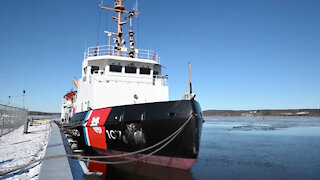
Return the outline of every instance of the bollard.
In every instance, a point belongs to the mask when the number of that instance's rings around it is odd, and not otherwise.
[[[29,119],[26,119],[24,126],[24,133],[27,134],[28,133],[28,129]]]
[[[30,117],[30,126],[33,126],[33,117]]]

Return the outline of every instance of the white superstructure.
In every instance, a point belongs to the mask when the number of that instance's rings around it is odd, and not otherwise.
[[[70,122],[72,116],[75,111],[74,107],[74,103],[76,95],[77,92],[72,90],[66,94],[63,98],[61,110],[61,119],[62,123],[69,123],[69,120]]]
[[[168,88],[166,84],[167,76],[162,76],[161,73],[160,57],[154,52],[149,50],[137,49],[134,46],[134,34],[132,24],[132,18],[140,13],[133,11],[126,11],[124,6],[121,0],[114,0],[114,8],[99,6],[102,9],[114,11],[116,15],[112,17],[117,23],[117,33],[105,31],[109,39],[109,45],[90,47],[84,53],[84,59],[82,65],[82,76],[78,81],[74,80],[77,87],[77,92],[76,99],[74,104],[75,112],[86,111],[92,109],[133,104],[147,103],[165,101],[169,100]],[[129,19],[129,48],[125,47],[125,41],[122,37],[123,33],[122,26],[128,22],[122,20],[122,14],[126,14]],[[114,46],[111,45],[111,36],[117,36],[114,40]]]
[[[125,48],[121,48],[121,55],[117,54],[117,50],[113,46],[107,45],[105,46],[98,46],[89,48],[85,51],[82,66],[82,76],[78,81],[78,90],[75,104],[76,112],[84,111],[92,109],[132,104],[146,103],[164,101],[169,101],[169,95],[167,83],[167,76],[161,76],[161,66],[159,62],[160,58],[152,51],[135,49],[134,57],[128,57],[129,51]]]

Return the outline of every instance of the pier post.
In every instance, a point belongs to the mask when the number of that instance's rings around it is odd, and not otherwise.
[[[30,117],[30,126],[33,126],[33,117]]]
[[[24,125],[24,133],[27,134],[28,132],[28,130],[29,118],[27,118]]]

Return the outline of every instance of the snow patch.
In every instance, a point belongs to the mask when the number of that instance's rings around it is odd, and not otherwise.
[[[50,126],[50,122],[40,121],[35,121],[32,126],[28,126],[28,134],[23,134],[23,126],[22,126],[14,131],[5,135],[0,138],[0,172],[7,171],[18,167],[44,157],[45,151],[48,141]],[[13,173],[6,175],[0,178],[15,179],[37,179],[40,171],[41,166],[41,162],[39,162]]]

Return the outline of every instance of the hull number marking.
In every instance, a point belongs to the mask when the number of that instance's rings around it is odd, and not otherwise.
[[[106,130],[106,133],[109,139],[112,139],[117,140],[115,139],[121,140],[121,131],[119,130]]]

